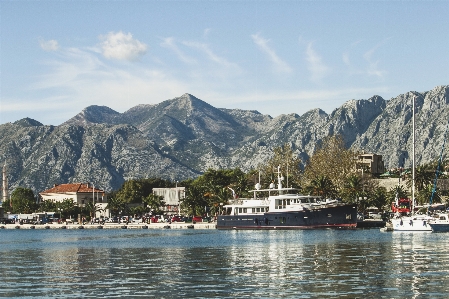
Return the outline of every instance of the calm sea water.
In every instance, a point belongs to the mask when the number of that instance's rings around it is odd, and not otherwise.
[[[449,293],[449,234],[421,233],[383,233],[376,229],[366,230],[250,231],[187,230],[0,230],[0,297],[44,298],[133,298],[137,297],[158,298],[363,298],[447,298]]]

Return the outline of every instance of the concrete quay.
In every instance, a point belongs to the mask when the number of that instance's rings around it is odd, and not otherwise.
[[[149,224],[141,223],[128,223],[130,224],[122,223],[119,224],[117,223],[93,224],[49,224],[41,224],[37,225],[29,224],[0,224],[0,230],[3,229],[215,229],[217,224],[213,222],[211,223],[203,222],[192,224],[193,223],[175,222],[170,224],[168,223],[153,223]]]

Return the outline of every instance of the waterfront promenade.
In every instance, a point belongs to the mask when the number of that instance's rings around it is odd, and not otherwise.
[[[144,223],[130,223],[128,224],[124,223],[120,223],[91,224],[59,224],[55,223],[51,224],[41,224],[37,225],[29,224],[1,224],[0,229],[216,229],[216,223],[214,222],[209,223],[205,222],[198,222],[194,224],[190,223],[180,222],[174,222],[172,223],[152,223],[148,224]]]

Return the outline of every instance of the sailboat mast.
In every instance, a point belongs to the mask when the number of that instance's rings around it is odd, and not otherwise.
[[[412,148],[412,201],[411,205],[412,209],[411,210],[412,214],[414,213],[415,195],[415,96],[413,96],[412,99]]]

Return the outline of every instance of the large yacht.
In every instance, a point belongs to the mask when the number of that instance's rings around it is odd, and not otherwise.
[[[223,206],[222,212],[217,218],[217,229],[302,229],[325,228],[356,228],[357,222],[357,204],[346,204],[337,200],[323,199],[318,196],[303,195],[298,193],[299,189],[282,187],[282,178],[278,170],[278,185],[275,189],[275,184],[271,183],[269,189],[261,189],[260,183],[256,184],[253,198],[249,199],[234,199],[228,204]]]

